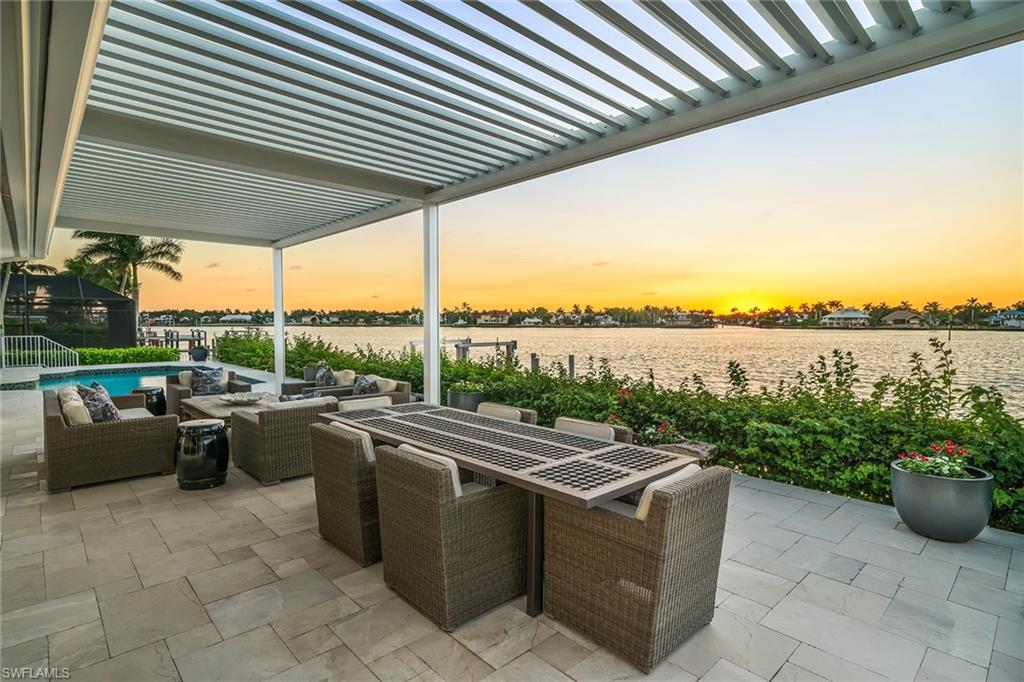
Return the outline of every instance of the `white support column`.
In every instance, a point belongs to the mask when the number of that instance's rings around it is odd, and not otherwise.
[[[424,401],[440,404],[440,313],[439,290],[439,216],[437,203],[427,202],[423,206],[424,246],[423,250],[424,264],[423,345]]]
[[[278,393],[283,393],[283,385],[285,378],[285,315],[283,289],[283,249],[274,247],[273,252],[273,290],[274,312],[274,361],[275,381]]]

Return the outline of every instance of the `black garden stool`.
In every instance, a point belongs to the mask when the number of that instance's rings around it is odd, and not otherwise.
[[[178,438],[175,456],[178,487],[183,490],[192,490],[213,488],[224,484],[226,480],[229,455],[229,443],[224,421],[219,419],[200,419],[181,422],[178,427]]]

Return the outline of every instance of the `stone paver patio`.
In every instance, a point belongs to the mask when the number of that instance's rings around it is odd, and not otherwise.
[[[173,476],[139,478],[48,496],[41,481],[41,397],[37,391],[0,391],[2,500],[0,635],[3,667],[70,668],[72,680],[342,679],[347,680],[755,680],[1023,680],[1024,672],[1024,536],[987,529],[979,541],[958,545],[929,541],[904,529],[893,508],[747,477],[734,477],[715,618],[648,676],[549,617],[527,617],[520,599],[495,610],[449,634],[441,631],[382,584],[380,564],[363,569],[317,535],[314,492],[311,477],[265,488],[239,470],[231,469],[227,486],[207,491],[179,492]]]

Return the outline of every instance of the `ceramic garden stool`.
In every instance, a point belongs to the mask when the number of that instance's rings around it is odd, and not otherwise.
[[[182,422],[178,426],[178,438],[175,456],[178,487],[183,490],[192,490],[213,488],[224,484],[226,480],[229,455],[229,443],[224,421],[219,419],[199,419]]]
[[[141,394],[145,395],[145,407],[149,412],[155,416],[161,416],[166,415],[166,399],[163,387],[144,387],[131,390],[131,394]]]

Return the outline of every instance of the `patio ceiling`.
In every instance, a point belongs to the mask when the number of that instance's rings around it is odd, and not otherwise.
[[[1014,41],[1024,36],[1024,3],[981,0],[906,2],[899,0],[784,2],[779,0],[664,2],[377,3],[273,2],[118,2],[92,4],[94,15],[106,16],[101,42],[91,53],[87,21],[77,24],[79,71],[78,89],[88,83],[84,114],[65,116],[64,138],[76,143],[57,213],[41,205],[31,217],[5,211],[5,235],[30,235],[14,242],[13,252],[45,256],[51,227],[102,230],[284,247],[418,209],[425,203],[442,203],[795,104]],[[51,174],[50,186],[36,189],[37,205],[46,194],[61,197],[62,174]],[[51,36],[70,18],[55,10],[51,19]],[[24,192],[13,185],[10,192],[15,205]],[[5,133],[6,165],[13,164]],[[67,169],[68,146],[60,160]]]

